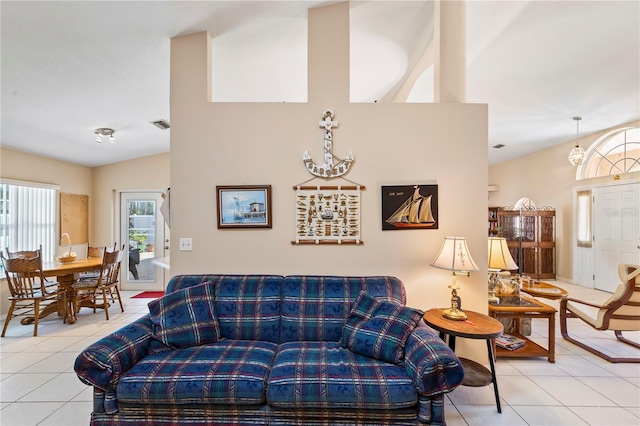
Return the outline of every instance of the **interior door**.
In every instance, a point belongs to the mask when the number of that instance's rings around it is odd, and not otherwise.
[[[165,290],[165,270],[154,263],[154,259],[162,258],[168,255],[164,249],[168,246],[168,236],[165,232],[165,223],[160,212],[160,207],[162,203],[161,192],[122,192],[120,196],[120,228],[121,240],[125,245],[125,252],[122,263],[121,272],[122,290]]]
[[[595,288],[613,293],[620,282],[617,272],[618,265],[622,263],[637,264],[640,260],[640,232],[639,221],[640,199],[640,183],[632,183],[612,186],[594,188],[593,192],[594,196],[593,210],[594,214],[594,260]]]

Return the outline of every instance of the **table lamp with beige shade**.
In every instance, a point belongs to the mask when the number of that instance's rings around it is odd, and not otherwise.
[[[495,289],[498,283],[501,272],[505,270],[517,270],[518,266],[515,262],[509,250],[506,238],[496,237],[488,237],[488,260],[489,282],[488,302],[498,303],[499,299],[495,294]]]
[[[446,237],[438,254],[435,259],[430,265],[437,268],[452,271],[452,283],[448,286],[452,291],[451,304],[451,308],[443,310],[442,315],[446,318],[459,321],[464,320],[468,317],[460,308],[460,298],[456,291],[460,288],[457,284],[457,275],[469,276],[469,271],[478,271],[479,269],[471,257],[465,237]]]

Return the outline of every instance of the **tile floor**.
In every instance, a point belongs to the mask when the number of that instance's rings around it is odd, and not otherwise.
[[[544,359],[499,359],[496,364],[503,414],[497,414],[492,386],[475,388],[461,386],[447,396],[446,421],[449,426],[476,425],[617,425],[640,426],[640,364],[610,364],[563,340],[558,330],[556,334],[556,364],[550,364]],[[32,327],[20,325],[18,320],[12,321],[5,337],[0,340],[0,422],[2,426],[25,425],[51,425],[68,426],[88,424],[92,407],[92,393],[90,388],[79,381],[73,371],[73,363],[78,353],[88,345],[146,313],[149,299],[130,299],[139,292],[123,292],[126,313],[120,313],[117,307],[110,308],[111,321],[106,321],[101,313],[94,314],[88,309],[82,309],[77,324],[65,325],[57,318],[47,318],[39,325],[39,337],[32,337]],[[617,342],[612,333],[596,332],[574,320],[570,320],[570,330],[612,352],[630,354],[640,356],[640,351]],[[569,291],[570,296],[593,301],[604,301],[609,294],[559,282],[555,282]],[[545,320],[533,320],[532,338],[542,345],[546,345],[547,325]],[[640,333],[626,333],[630,337],[640,341]],[[544,301],[556,307],[557,301]]]

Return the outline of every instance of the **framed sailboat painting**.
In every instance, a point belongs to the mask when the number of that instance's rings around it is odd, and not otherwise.
[[[438,229],[438,185],[419,185],[382,186],[382,230],[434,229]]]

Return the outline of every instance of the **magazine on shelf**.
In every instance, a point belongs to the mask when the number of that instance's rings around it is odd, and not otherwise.
[[[509,350],[514,350],[519,348],[525,345],[526,340],[516,336],[508,334],[503,334],[496,338],[495,341],[497,346]]]

